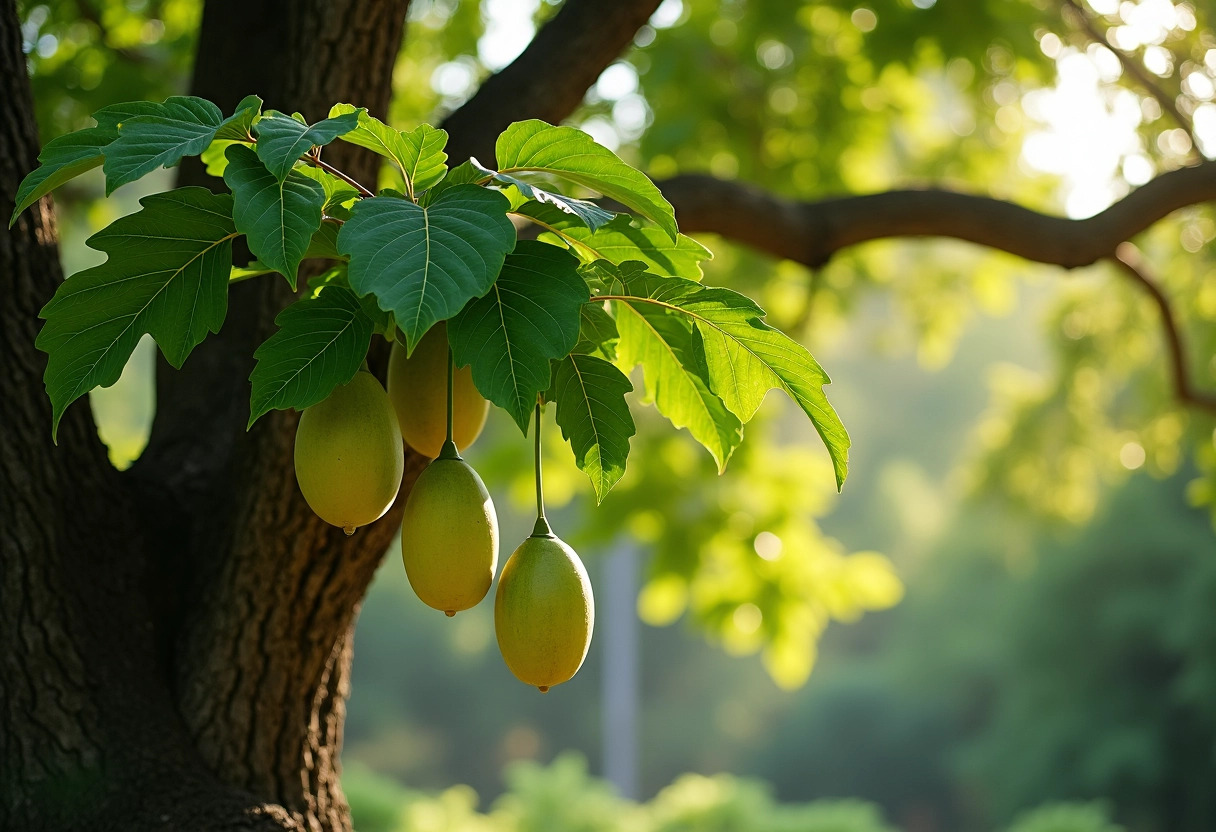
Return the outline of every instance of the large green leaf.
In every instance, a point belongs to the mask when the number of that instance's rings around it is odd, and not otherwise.
[[[624,473],[629,450],[629,439],[636,431],[625,397],[633,388],[627,377],[611,363],[589,355],[571,354],[556,363],[551,398],[557,404],[556,421],[573,449],[578,467],[589,476],[599,504]]]
[[[618,308],[650,304],[687,319],[702,337],[709,386],[744,423],[751,419],[769,389],[782,389],[803,409],[819,433],[832,458],[838,489],[846,477],[850,438],[822,389],[831,380],[806,348],[763,322],[764,311],[751,300],[731,290],[705,287],[690,280],[634,274],[623,281],[625,292],[616,302]]]
[[[712,259],[712,253],[698,242],[682,234],[678,235],[674,241],[657,228],[632,226],[627,216],[618,217],[609,224],[595,231],[573,224],[555,226],[544,221],[552,217],[532,216],[527,206],[522,206],[518,213],[549,229],[549,233],[541,234],[541,239],[554,242],[565,241],[584,260],[590,262],[602,259],[618,264],[628,261],[642,262],[659,274],[682,277],[699,281],[703,275],[700,262]]]
[[[641,364],[648,397],[676,428],[688,428],[692,436],[711,453],[721,473],[742,439],[741,422],[710,389],[699,335],[688,322],[658,306],[644,302],[616,301],[613,306],[620,341],[617,346],[617,365],[626,372]]]
[[[433,323],[452,317],[472,299],[488,293],[515,241],[515,231],[505,213],[509,203],[502,194],[473,185],[459,185],[445,190],[427,208],[397,197],[383,196],[358,201],[337,237],[338,251],[350,256],[349,283],[358,295],[374,294],[383,310],[392,311],[406,338],[407,349],[410,353]]]
[[[616,200],[655,222],[674,241],[678,235],[673,209],[650,179],[624,162],[611,151],[599,145],[587,134],[574,128],[554,126],[536,119],[513,123],[499,137],[496,144],[496,158],[499,172],[519,179],[533,173],[547,174],[588,188]]]
[[[196,186],[142,198],[140,211],[116,221],[86,241],[93,248],[108,254],[107,262],[68,277],[39,315],[46,321],[35,343],[49,356],[44,378],[53,407],[54,430],[66,406],[95,387],[114,384],[142,334],[151,334],[172,366],[180,367],[193,348],[211,332],[218,332],[226,314],[232,238],[237,234],[231,218],[232,198]]]
[[[226,121],[217,106],[207,100],[191,96],[173,96],[161,104],[151,106],[152,113],[138,106],[99,112],[95,118],[108,120],[118,119],[118,137],[105,148],[103,169],[105,173],[107,194],[121,185],[134,181],[160,167],[170,167],[186,156],[202,154],[220,130],[229,124],[249,121],[260,105],[260,99],[249,97],[240,102],[243,108]],[[124,118],[126,112],[138,113]]]
[[[485,397],[507,410],[526,434],[538,393],[550,388],[550,360],[565,357],[577,343],[580,324],[580,308],[590,297],[585,283],[577,271],[578,261],[566,251],[537,241],[520,241],[507,257],[499,276],[485,296],[474,300],[448,323],[448,334],[457,366],[471,365],[474,382]]]
[[[9,222],[9,228],[14,224],[19,214],[43,196],[73,178],[101,164],[103,160],[102,150],[118,137],[118,130],[111,128],[94,127],[81,130],[61,136],[47,143],[38,156],[40,165],[23,179],[15,196],[15,207]]]
[[[310,126],[282,113],[270,110],[253,127],[257,140],[256,152],[269,171],[280,180],[284,180],[297,161],[314,147],[326,145],[337,137],[355,129],[358,123],[357,113],[349,113],[332,118],[328,118]]]
[[[337,104],[330,109],[330,117],[354,113],[358,113],[358,127],[340,137],[345,141],[370,150],[394,162],[404,178],[406,191],[412,198],[442,180],[447,170],[446,165],[447,155],[444,151],[448,136],[447,132],[423,123],[411,131],[397,131],[369,114],[363,109],[357,109],[349,104]]]
[[[257,363],[250,377],[252,388],[249,426],[269,410],[292,408],[302,410],[325,399],[334,388],[351,380],[364,361],[370,344],[373,324],[362,311],[359,300],[351,290],[339,285],[329,285],[315,295],[297,301],[283,310],[274,321],[280,328],[254,352]]]
[[[234,199],[233,217],[237,230],[246,235],[250,250],[259,260],[284,276],[294,289],[299,265],[321,223],[326,194],[322,184],[293,171],[280,181],[269,172],[253,150],[240,143],[227,149],[228,164],[223,178],[232,191]]]

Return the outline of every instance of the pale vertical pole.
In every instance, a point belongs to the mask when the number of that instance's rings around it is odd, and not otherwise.
[[[639,624],[636,612],[636,600],[638,588],[638,552],[632,540],[624,539],[605,560],[603,587],[605,607],[602,688],[603,771],[606,779],[614,785],[621,796],[633,800],[638,799],[638,725],[640,705],[639,672]]]

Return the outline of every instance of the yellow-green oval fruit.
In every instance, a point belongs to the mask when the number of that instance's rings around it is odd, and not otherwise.
[[[554,536],[533,536],[525,540],[509,558],[500,577],[495,600],[495,629],[501,653],[508,667],[517,678],[543,692],[573,677],[585,658],[591,641],[594,618],[594,600],[588,575],[576,551]]]
[[[294,466],[299,487],[312,510],[326,522],[344,529],[347,534],[381,517],[392,504],[398,492],[404,471],[404,451],[395,413],[383,386],[369,373],[360,370],[348,384],[339,386],[323,401],[305,409],[300,418],[295,437]]]
[[[447,432],[447,377],[448,343],[445,323],[440,322],[428,330],[409,357],[400,341],[394,342],[390,355],[387,390],[397,413],[402,436],[409,446],[424,455],[433,458],[438,457]],[[475,387],[470,366],[455,369],[453,380],[453,440],[460,451],[469,446],[480,434],[487,418],[489,403]]]
[[[402,523],[402,555],[408,579],[415,592],[424,603],[449,615],[472,607],[485,597],[493,580],[498,558],[498,525],[492,500],[477,472],[461,459],[435,459],[422,473],[409,493]]]

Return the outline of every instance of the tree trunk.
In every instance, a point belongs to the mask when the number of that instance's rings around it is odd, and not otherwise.
[[[237,287],[222,334],[200,347],[181,373],[160,374],[154,433],[143,459],[122,475],[110,468],[85,402],[69,409],[56,448],[50,439],[50,410],[40,382],[46,358],[34,348],[39,312],[61,279],[51,200],[45,199],[0,236],[0,403],[0,829],[350,829],[349,813],[337,779],[354,612],[395,530],[399,510],[348,539],[313,516],[295,487],[291,461],[295,416],[276,412],[245,433],[252,350],[272,331],[274,315],[292,298],[284,282],[256,281]],[[278,0],[262,3],[211,0],[206,7],[193,90],[229,109],[241,96],[256,91],[271,106],[320,118],[333,101],[350,101],[383,114],[389,101],[392,65],[400,45],[407,3],[390,0]],[[5,1],[0,8],[0,207],[7,218],[20,179],[35,166],[39,147],[15,6]],[[374,160],[332,153],[342,166],[374,182]],[[424,462],[410,454],[406,488]],[[197,183],[202,171],[186,168],[182,179]]]

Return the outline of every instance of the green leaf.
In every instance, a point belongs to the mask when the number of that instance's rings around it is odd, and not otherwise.
[[[357,113],[350,113],[320,121],[311,127],[277,111],[270,110],[253,126],[257,139],[256,151],[266,168],[279,180],[284,180],[296,162],[314,147],[326,145],[337,137],[355,129],[358,123]]]
[[[578,224],[594,230],[604,226],[618,216],[593,202],[565,196],[555,191],[543,189],[513,176],[489,170],[480,165],[475,158],[469,162],[492,181],[511,187],[507,194],[512,204],[512,212],[524,216],[546,217],[554,227],[563,227],[568,224]],[[553,209],[560,213],[554,214]]]
[[[9,228],[14,224],[19,214],[43,196],[75,177],[101,164],[103,160],[102,150],[117,138],[118,130],[111,128],[94,127],[81,130],[61,136],[47,143],[38,156],[40,165],[23,179],[14,198],[16,204],[9,222]]]
[[[620,216],[606,226],[594,231],[574,225],[555,226],[545,220],[553,217],[544,215],[532,216],[527,206],[522,206],[518,212],[551,231],[540,238],[552,242],[565,241],[584,260],[590,262],[601,259],[620,264],[631,260],[642,262],[659,274],[682,277],[699,281],[703,275],[700,262],[712,259],[712,253],[698,242],[682,234],[673,241],[659,229],[633,226],[627,216]]]
[[[315,258],[332,259],[337,260],[346,258],[337,251],[337,240],[340,228],[337,223],[330,221],[322,221],[320,228],[313,235],[304,256],[306,259]]]
[[[242,143],[245,147],[252,147],[252,143],[229,140],[213,140],[200,155],[200,159],[204,165],[206,174],[218,178],[222,178],[229,162],[226,155],[228,148]]]
[[[55,432],[65,407],[91,389],[115,383],[140,337],[146,333],[153,335],[170,364],[179,369],[193,348],[211,332],[218,332],[226,314],[232,238],[237,234],[231,219],[232,199],[226,194],[214,194],[204,188],[190,187],[142,198],[140,212],[119,219],[86,241],[91,247],[108,255],[107,262],[68,277],[39,315],[46,321],[35,344],[49,356],[44,378],[52,406]]]
[[[359,300],[351,290],[332,284],[316,294],[297,301],[283,310],[274,320],[279,329],[255,351],[256,365],[250,377],[252,387],[249,426],[272,409],[303,409],[324,400],[336,386],[349,382],[362,365],[370,345],[373,326],[362,310]]]
[[[186,156],[202,154],[220,130],[230,124],[242,122],[251,117],[250,110],[255,112],[261,101],[255,97],[246,98],[241,104],[244,108],[225,121],[220,109],[210,102],[193,96],[173,96],[161,104],[151,104],[152,112],[134,108],[99,111],[94,118],[118,119],[118,137],[106,148],[104,166],[107,195],[119,186],[136,180],[160,167],[170,167]],[[126,117],[127,112],[141,113]]]
[[[122,123],[138,116],[153,115],[160,114],[164,105],[158,102],[142,101],[133,101],[109,105],[95,112],[92,116],[99,127],[112,129],[117,131]]]
[[[589,476],[599,504],[624,473],[629,450],[629,439],[636,430],[624,395],[634,390],[628,378],[609,362],[589,355],[571,354],[555,364],[552,399],[556,404],[556,421],[573,449],[578,467]]]
[[[240,282],[247,279],[267,274],[273,274],[276,270],[265,264],[257,260],[253,260],[243,266],[232,265],[228,279],[230,283]]]
[[[709,388],[700,339],[695,330],[685,321],[657,306],[639,302],[614,302],[615,321],[620,335],[617,364],[626,373],[639,363],[642,367],[648,397],[676,428],[688,428],[692,436],[711,453],[721,473],[742,439],[741,422]]]
[[[535,241],[520,241],[507,257],[500,274],[486,295],[471,302],[447,324],[456,366],[471,365],[474,383],[486,398],[508,411],[525,434],[539,393],[550,387],[550,360],[565,357],[578,340],[581,306],[590,295],[577,270],[577,260],[564,250]]]
[[[314,234],[320,228],[326,195],[321,184],[292,170],[282,181],[269,172],[253,150],[238,143],[227,150],[229,163],[223,178],[232,191],[234,200],[233,217],[237,230],[246,235],[250,251],[261,261],[283,275],[294,290],[299,266]]]
[[[557,127],[536,119],[513,123],[499,137],[496,144],[496,158],[500,174],[550,174],[598,192],[623,204],[655,222],[673,241],[677,238],[677,228],[673,209],[650,179],[625,163],[611,151],[599,145],[586,133],[571,127]]]
[[[343,213],[347,216],[346,205],[352,204],[355,199],[359,198],[359,192],[345,181],[322,169],[309,166],[302,166],[293,171],[314,181],[321,185],[325,193],[325,200],[323,211],[328,214],[332,212]]]
[[[487,294],[515,241],[515,230],[506,216],[507,200],[499,193],[472,185],[459,185],[445,190],[426,208],[404,199],[387,196],[359,200],[338,236],[337,251],[350,256],[349,284],[358,295],[374,294],[381,308],[393,312],[406,338],[407,349],[410,353],[433,323],[452,317],[472,299]]]
[[[259,117],[263,99],[255,95],[248,95],[238,103],[232,116],[225,120],[215,132],[212,140],[248,142],[252,140],[251,128]]]
[[[832,457],[838,489],[847,475],[849,436],[822,389],[831,379],[806,348],[763,322],[764,311],[748,298],[731,290],[705,287],[692,281],[644,274],[625,279],[627,294],[638,296],[616,301],[616,308],[653,304],[687,319],[701,335],[710,387],[743,423],[750,420],[770,389],[778,388],[786,392],[809,417]]]
[[[620,337],[615,321],[605,310],[601,304],[587,303],[581,309],[581,321],[579,337],[573,351],[580,354],[596,356],[609,361],[616,361],[617,347]]]
[[[358,113],[358,127],[342,136],[343,140],[370,150],[393,161],[404,176],[407,191],[412,198],[440,181],[446,172],[447,155],[444,151],[448,136],[447,132],[423,123],[410,132],[398,131],[350,104],[335,104],[330,111],[330,117],[352,113]]]

